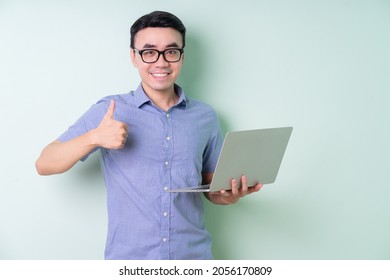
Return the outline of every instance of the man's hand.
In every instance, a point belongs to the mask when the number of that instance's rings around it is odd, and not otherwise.
[[[56,140],[45,147],[36,162],[36,166],[37,172],[41,175],[48,175],[62,173],[68,170],[73,166],[81,159],[97,147],[103,147],[109,149],[120,149],[124,147],[128,134],[128,128],[126,124],[114,119],[115,102],[112,100],[108,109],[99,126],[95,129],[91,130],[84,134],[68,141],[62,142]]]
[[[241,198],[252,193],[257,192],[263,187],[263,184],[259,183],[253,186],[247,186],[247,178],[243,175],[241,178],[241,188],[238,188],[238,183],[236,179],[231,179],[231,190],[222,190],[218,192],[211,192],[206,194],[206,197],[212,202],[216,204],[226,205],[235,203]]]
[[[95,130],[95,136],[94,134],[96,144],[102,147],[109,149],[119,149],[123,148],[126,142],[128,134],[128,127],[125,123],[118,121],[114,119],[115,103],[112,99],[109,107],[99,126]]]

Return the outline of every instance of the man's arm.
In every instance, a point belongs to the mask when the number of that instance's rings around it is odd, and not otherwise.
[[[109,149],[119,149],[123,148],[127,138],[128,130],[127,125],[114,119],[114,114],[115,104],[113,100],[111,103],[106,113],[98,127],[80,136],[65,142],[55,141],[46,146],[37,160],[35,164],[37,172],[41,175],[48,175],[62,173],[68,170],[72,167],[82,158],[97,147],[103,147]]]
[[[251,193],[258,192],[262,187],[264,185],[259,183],[254,186],[247,186],[247,180],[245,176],[241,176],[241,188],[238,188],[238,184],[236,180],[232,178],[231,185],[231,190],[222,190],[218,192],[212,192],[204,193],[205,197],[214,204],[225,205],[236,203],[239,199]],[[213,173],[203,173],[202,176],[203,180],[203,184],[207,184],[211,183],[211,180],[213,176]]]
[[[95,148],[98,146],[92,143],[90,135],[91,135],[91,131],[81,136],[73,139],[66,142],[55,141],[46,146],[37,160],[35,164],[38,174],[43,175],[49,175],[62,173],[68,170],[72,167],[82,158]]]

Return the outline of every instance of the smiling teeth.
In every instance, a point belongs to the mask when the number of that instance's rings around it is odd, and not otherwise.
[[[161,74],[155,73],[151,75],[154,75],[152,76],[163,77],[169,75],[165,73],[166,74]]]

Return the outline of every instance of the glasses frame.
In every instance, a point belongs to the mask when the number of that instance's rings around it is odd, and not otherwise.
[[[134,52],[138,53],[144,63],[150,64],[154,63],[158,61],[161,55],[162,55],[165,61],[171,63],[175,63],[179,61],[180,61],[181,58],[183,53],[184,53],[184,49],[182,48],[169,48],[162,51],[160,51],[156,49],[149,48],[147,49],[139,50],[135,48],[133,48]],[[149,62],[145,61],[142,55],[145,51],[156,51],[158,54],[156,60],[152,62]],[[180,54],[178,59],[174,61],[168,61],[165,55],[165,52],[169,51],[172,50],[178,50]]]

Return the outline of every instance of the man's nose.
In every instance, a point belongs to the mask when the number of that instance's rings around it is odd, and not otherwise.
[[[161,66],[165,66],[169,64],[170,63],[166,61],[162,53],[161,53],[158,59],[155,63],[155,65]]]

